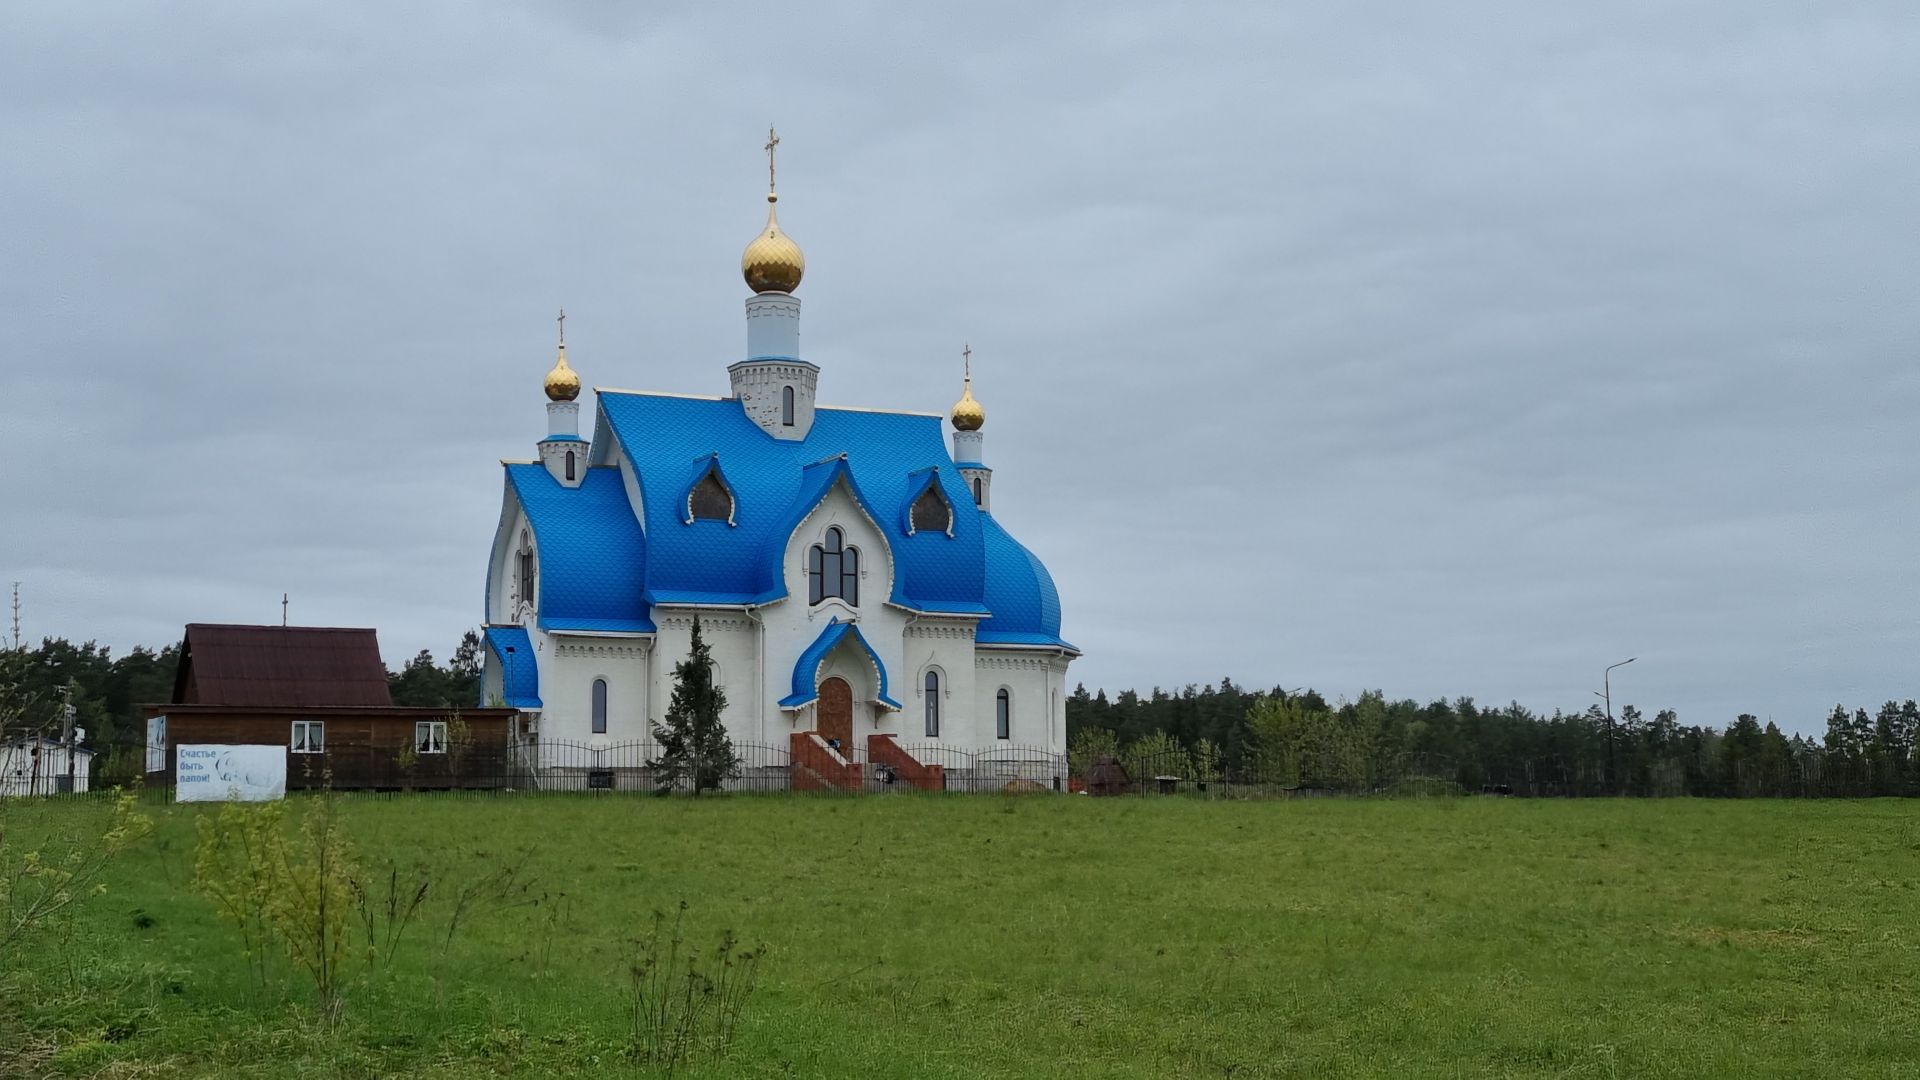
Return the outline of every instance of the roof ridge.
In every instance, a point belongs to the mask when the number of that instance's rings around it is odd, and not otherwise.
[[[831,411],[902,416],[929,417],[937,420],[944,419],[944,414],[940,413],[915,410],[885,409],[864,407],[816,405],[815,411]]]
[[[693,400],[723,402],[737,400],[729,396],[688,394],[671,392],[639,390],[620,388],[603,388],[597,386],[593,388],[596,394],[611,394],[671,398]]]

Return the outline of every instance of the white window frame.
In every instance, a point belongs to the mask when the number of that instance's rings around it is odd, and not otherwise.
[[[323,721],[295,720],[291,723],[289,743],[289,752],[297,754],[323,754],[326,746]]]
[[[426,755],[440,755],[447,753],[447,721],[417,721],[413,745],[416,753]]]

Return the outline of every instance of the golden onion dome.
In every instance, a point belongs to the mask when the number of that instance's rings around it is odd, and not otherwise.
[[[983,427],[985,419],[984,407],[974,398],[971,392],[970,377],[965,381],[962,398],[952,407],[951,422],[956,431],[976,431]]]
[[[804,273],[805,259],[800,247],[780,229],[776,213],[777,194],[768,192],[769,214],[766,229],[748,245],[743,253],[741,265],[745,281],[755,293],[780,292],[792,293],[798,286]]]
[[[555,365],[546,376],[544,384],[545,393],[552,401],[571,401],[577,398],[581,389],[581,380],[567,362],[564,342],[558,346],[558,355]]]

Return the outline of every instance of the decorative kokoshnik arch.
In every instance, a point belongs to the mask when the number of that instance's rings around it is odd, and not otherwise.
[[[873,703],[888,710],[901,711],[903,706],[888,695],[888,678],[883,662],[861,633],[856,624],[833,618],[818,638],[800,655],[792,675],[792,693],[778,702],[781,709],[796,710],[817,700],[820,668],[834,649],[850,638],[863,650],[873,669],[876,690]]]

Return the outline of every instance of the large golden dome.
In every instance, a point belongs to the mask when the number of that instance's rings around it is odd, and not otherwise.
[[[546,376],[544,384],[545,393],[552,401],[571,401],[577,398],[581,389],[581,380],[567,362],[564,343],[558,345],[558,355],[555,365]]]
[[[804,273],[805,259],[800,247],[780,229],[776,213],[777,194],[768,192],[769,216],[765,230],[746,247],[742,257],[742,272],[747,284],[755,293],[778,292],[792,293],[798,286]]]
[[[984,407],[972,396],[970,378],[965,381],[962,398],[953,406],[950,419],[953,426],[957,431],[976,431],[983,427],[985,419]]]

